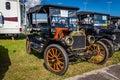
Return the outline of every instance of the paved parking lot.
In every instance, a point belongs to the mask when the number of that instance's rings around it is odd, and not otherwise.
[[[74,77],[71,77],[64,80],[120,80],[120,64],[116,64],[118,65],[113,65],[102,69],[91,71],[92,72],[85,73],[82,75],[78,75]]]

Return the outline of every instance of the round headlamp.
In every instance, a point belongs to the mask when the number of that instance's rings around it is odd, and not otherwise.
[[[68,36],[65,37],[65,42],[67,46],[69,46],[73,45],[74,40],[73,39],[72,37]]]
[[[115,40],[116,40],[116,35],[112,35],[112,39]]]
[[[95,42],[95,37],[90,35],[88,35],[87,38],[88,38],[88,42],[91,44]]]

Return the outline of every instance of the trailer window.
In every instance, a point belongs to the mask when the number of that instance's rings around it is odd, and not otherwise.
[[[6,2],[5,5],[6,3],[6,9],[9,10],[11,9],[10,2]]]

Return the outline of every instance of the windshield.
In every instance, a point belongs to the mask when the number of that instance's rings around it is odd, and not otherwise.
[[[77,21],[76,10],[64,10],[52,8],[53,9],[50,9],[51,22],[51,26],[60,27],[68,27],[73,30],[74,29],[75,29],[77,25]]]
[[[95,15],[94,16],[94,26],[107,26],[107,16]]]

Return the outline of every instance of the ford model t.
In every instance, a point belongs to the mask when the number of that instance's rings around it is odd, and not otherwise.
[[[110,19],[110,24],[108,28],[110,31],[110,33],[115,35],[116,37],[116,38],[113,43],[114,43],[115,47],[115,49],[119,49],[120,51],[120,17],[116,16],[111,16]]]
[[[86,30],[86,35],[94,35],[96,39],[102,41],[107,47],[109,51],[109,57],[111,57],[112,56],[114,52],[114,48],[113,41],[115,40],[116,36],[113,34],[111,34],[112,30],[108,29],[109,23],[109,19],[110,15],[108,14],[101,13],[95,12],[85,11],[81,11],[77,13],[77,14],[79,21],[80,26]]]
[[[44,55],[44,64],[47,69],[52,72],[56,74],[60,75],[64,74],[67,70],[68,68],[69,60],[76,56],[83,57],[90,62],[96,64],[101,64],[105,63],[108,57],[108,50],[104,44],[104,43],[95,40],[94,36],[90,35],[86,35],[84,29],[80,29],[78,25],[77,27],[77,18],[76,13],[79,8],[65,6],[51,5],[37,5],[37,6],[30,8],[27,13],[29,24],[29,25],[31,28],[30,34],[28,36],[27,34],[26,45],[26,50],[28,54],[32,53],[33,50],[36,50],[40,52],[40,53]],[[83,54],[82,56],[79,54]]]

